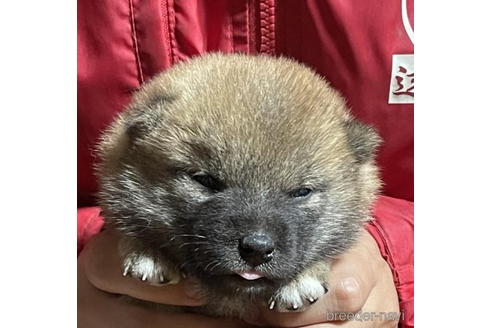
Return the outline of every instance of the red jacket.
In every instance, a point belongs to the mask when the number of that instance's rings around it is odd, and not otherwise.
[[[412,56],[395,56],[413,54],[412,31],[413,1],[397,0],[305,0],[213,0],[87,0],[78,2],[78,196],[78,246],[80,250],[88,238],[99,231],[102,224],[98,208],[93,207],[96,184],[92,169],[94,145],[101,132],[128,103],[134,90],[157,73],[185,58],[209,51],[257,53],[292,57],[315,69],[341,91],[355,115],[362,120],[375,126],[384,140],[378,159],[384,183],[383,196],[376,202],[374,213],[376,221],[367,227],[378,243],[382,254],[392,268],[404,316],[400,326],[413,328],[413,63],[409,66],[407,59]]]

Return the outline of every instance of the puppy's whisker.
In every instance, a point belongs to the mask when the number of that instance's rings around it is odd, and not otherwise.
[[[221,263],[223,262],[217,261],[217,265],[216,263],[215,265],[211,267],[209,271],[212,272],[213,272],[215,268],[216,268],[220,265],[224,263]]]
[[[184,247],[188,245],[196,245],[209,244],[205,242],[190,242],[186,243],[183,243],[177,247],[180,248]]]
[[[169,241],[173,241],[177,238],[180,237],[189,237],[203,239],[208,239],[205,236],[192,234],[177,234],[179,235],[174,235],[173,237],[169,239]]]
[[[209,263],[204,267],[204,271],[211,271],[207,269],[211,266],[215,266],[217,262],[219,265],[220,263],[220,262],[216,260],[217,261],[213,261]]]

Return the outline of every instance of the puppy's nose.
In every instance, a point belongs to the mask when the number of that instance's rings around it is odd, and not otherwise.
[[[253,266],[256,266],[265,263],[269,261],[273,258],[274,247],[274,243],[270,236],[266,234],[262,233],[255,233],[244,237],[240,240],[239,249],[240,254],[243,259],[247,262]]]

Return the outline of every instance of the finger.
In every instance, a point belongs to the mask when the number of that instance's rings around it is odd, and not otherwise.
[[[352,313],[359,311],[366,302],[379,277],[377,273],[379,272],[381,265],[386,264],[381,256],[377,245],[369,233],[364,230],[354,247],[353,247],[332,263],[329,279],[330,290],[323,299],[327,312]]]
[[[87,278],[83,270],[83,266],[79,264],[78,275],[78,314],[77,319],[79,328],[105,328],[109,327],[130,328],[138,327],[147,328],[160,328],[164,327],[171,328],[191,327],[200,328],[248,328],[246,324],[237,320],[213,318],[195,314],[173,313],[168,313],[161,311],[153,311],[141,306],[129,303],[119,297],[100,290],[93,286]]]
[[[201,305],[205,302],[197,297],[197,283],[189,279],[174,285],[162,286],[163,287],[149,285],[130,277],[123,277],[121,269],[121,264],[118,249],[118,238],[115,234],[104,231],[91,240],[79,256],[90,283],[99,289],[111,293],[122,294],[143,300],[159,303],[186,306],[194,306]]]
[[[327,312],[338,312],[351,313],[359,311],[362,308],[374,286],[376,279],[371,272],[366,275],[360,274],[360,270],[365,270],[363,263],[354,263],[351,256],[340,260],[342,261],[337,263],[330,275],[330,288],[328,293],[321,300]]]

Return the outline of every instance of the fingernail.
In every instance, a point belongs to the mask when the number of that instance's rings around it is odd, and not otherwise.
[[[202,300],[203,298],[203,291],[201,290],[199,281],[195,278],[191,278],[184,281],[184,287],[183,287],[185,295],[192,299],[198,300]]]
[[[356,279],[351,277],[350,278],[346,278],[343,280],[342,281],[342,286],[346,292],[351,293],[359,291],[359,285]]]

